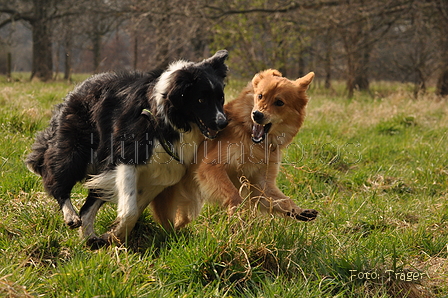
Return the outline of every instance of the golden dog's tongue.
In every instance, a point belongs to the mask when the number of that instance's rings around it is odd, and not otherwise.
[[[264,137],[264,126],[256,123],[253,124],[252,133],[252,138],[253,142],[258,143],[262,141]]]

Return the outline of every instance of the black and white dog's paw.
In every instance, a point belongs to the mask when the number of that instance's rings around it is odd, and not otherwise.
[[[109,243],[103,239],[99,237],[91,237],[93,238],[89,238],[86,242],[86,245],[92,250],[97,250],[101,248],[106,247],[110,244]]]
[[[64,219],[65,222],[69,228],[74,229],[79,227],[82,225],[82,221],[80,217],[76,214],[73,214]]]

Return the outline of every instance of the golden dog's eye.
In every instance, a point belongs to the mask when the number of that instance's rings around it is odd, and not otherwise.
[[[285,103],[281,100],[277,100],[273,103],[277,106],[283,106],[284,104]]]
[[[262,99],[262,94],[259,94],[258,97],[260,99]]]

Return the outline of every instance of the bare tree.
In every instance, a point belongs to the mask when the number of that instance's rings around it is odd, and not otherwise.
[[[212,11],[210,18],[219,18],[220,22],[214,38],[216,43],[227,44],[232,47],[232,52],[237,53],[238,60],[235,64],[242,71],[246,70],[252,73],[266,67],[275,67],[285,71],[291,70],[291,65],[298,65],[298,75],[302,74],[304,65],[313,58],[306,56],[307,50],[315,38],[321,39],[322,32],[328,32],[324,42],[325,53],[320,58],[323,62],[326,75],[326,83],[328,87],[334,55],[342,55],[347,59],[345,64],[348,96],[352,96],[355,89],[369,90],[369,63],[372,50],[376,42],[381,39],[408,8],[407,3],[412,0],[392,0],[368,1],[361,0],[335,1],[327,1],[313,2],[281,1],[277,3],[268,3],[264,1],[228,1],[224,4],[212,3],[205,6]],[[334,46],[341,43],[343,52]]]
[[[440,54],[441,52],[440,63],[441,71],[437,83],[437,88],[436,93],[441,96],[448,96],[448,4],[446,0],[434,0],[435,9],[437,17],[434,19],[438,21],[439,34],[440,46]]]
[[[79,13],[77,6],[81,1],[74,3],[70,1],[60,0],[5,0],[0,3],[0,12],[9,16],[0,24],[0,28],[9,24],[15,21],[23,21],[27,23],[31,26],[33,40],[32,77],[36,77],[45,81],[51,79],[53,74],[52,47],[52,27],[54,21],[68,15]]]
[[[73,68],[73,59],[72,55],[73,47],[75,42],[75,38],[79,35],[78,31],[81,23],[77,16],[70,16],[59,19],[55,24],[54,29],[58,34],[54,35],[52,40],[54,45],[53,47],[56,52],[55,67],[55,77],[57,77],[60,68],[62,65],[64,74],[63,76],[64,80],[70,80]]]
[[[299,75],[304,73],[309,47],[311,40],[309,27],[310,17],[302,6],[295,2],[283,1],[276,3],[268,3],[264,1],[228,1],[221,3],[211,3],[207,4],[209,18],[216,20],[213,42],[214,47],[226,47],[232,51],[229,61],[231,68],[240,73],[247,76],[266,68],[277,68],[285,75]]]
[[[264,68],[278,68],[287,76],[299,76],[310,70],[318,71],[318,77],[325,78],[325,87],[330,88],[332,79],[345,78],[348,96],[352,96],[355,90],[368,90],[371,77],[412,81],[416,87],[416,92],[425,87],[429,79],[439,73],[437,93],[443,95],[448,94],[448,2],[444,0],[380,0],[376,1],[356,0],[324,0],[311,2],[288,0],[272,2],[261,0],[231,0],[227,1],[209,0],[186,1],[178,0],[81,0],[73,2],[66,0],[3,0],[0,4],[0,28],[17,21],[27,25],[33,35],[33,76],[45,80],[51,79],[53,70],[64,67],[66,80],[70,77],[70,70],[77,65],[83,65],[83,71],[92,69],[96,72],[116,68],[142,68],[166,67],[170,61],[181,58],[194,60],[208,55],[210,51],[225,47],[231,51],[229,63],[233,73],[248,76]],[[52,53],[52,49],[58,49],[56,60]],[[71,57],[82,57],[74,61]],[[379,72],[386,70],[388,75]]]
[[[133,52],[141,55],[139,67],[144,68],[164,68],[174,59],[182,58],[194,60],[207,55],[208,47],[211,37],[211,25],[210,20],[205,17],[203,13],[203,1],[189,1],[175,0],[171,1],[157,0],[134,0],[131,4],[133,17],[129,27],[134,39],[134,47]]]
[[[12,65],[11,45],[12,46],[11,34],[5,31],[0,29],[0,74],[5,74],[9,78],[11,77]]]
[[[441,47],[441,58],[440,62],[441,70],[437,83],[437,89],[436,93],[441,96],[448,96],[448,40],[447,35],[448,37],[448,32],[446,32],[447,36],[446,34],[440,41]],[[446,26],[445,29],[447,28]]]
[[[386,70],[393,74],[396,80],[408,81],[414,83],[414,97],[426,92],[427,82],[437,67],[437,63],[438,50],[436,41],[437,39],[435,32],[434,24],[432,24],[430,14],[431,8],[425,2],[414,2],[413,7],[394,27],[381,45],[384,50],[381,54],[386,57],[380,64]]]
[[[332,30],[328,29],[325,35],[325,56],[324,60],[325,78],[325,86],[326,90],[331,88],[332,68],[333,54],[332,56],[333,50],[333,34]]]
[[[118,30],[120,26],[125,20],[127,17],[126,11],[128,2],[124,1],[91,0],[89,4],[90,9],[84,14],[83,18],[86,23],[83,29],[91,44],[90,50],[93,52],[93,72],[97,74],[100,70],[100,64],[102,60],[102,47],[104,39],[107,35]]]
[[[369,90],[369,64],[373,47],[379,40],[383,39],[396,21],[402,17],[409,8],[406,4],[407,0],[385,0],[368,2],[361,0],[352,0],[345,2],[341,2],[334,14],[335,17],[331,21],[339,34],[343,44],[346,57],[346,75],[348,96],[352,97],[355,89],[364,90]]]

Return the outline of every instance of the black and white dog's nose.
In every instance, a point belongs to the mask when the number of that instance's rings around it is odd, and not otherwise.
[[[227,119],[225,115],[221,113],[220,112],[217,116],[216,122],[219,130],[221,130],[225,128],[228,124],[228,123]]]
[[[252,117],[253,115],[253,120],[256,122],[258,122],[262,120],[263,120],[264,116],[265,115],[261,112],[257,110],[253,112]]]

